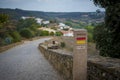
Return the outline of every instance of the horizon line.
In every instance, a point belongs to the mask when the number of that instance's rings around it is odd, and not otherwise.
[[[15,10],[19,9],[17,10],[29,11],[33,11],[44,12],[57,13],[78,13],[76,12],[80,13],[79,12],[87,13],[92,12],[97,12],[95,11],[84,12],[82,11],[66,11],[60,12],[62,11],[58,12],[60,11],[46,11],[34,10],[29,10],[17,8],[0,8],[3,9],[13,9]],[[106,11],[102,11],[100,12],[104,12]],[[97,9],[96,8],[96,10],[97,10]]]

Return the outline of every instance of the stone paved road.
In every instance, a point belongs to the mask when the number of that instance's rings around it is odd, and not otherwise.
[[[45,39],[40,39],[38,40],[25,42],[24,44],[17,46],[9,50],[4,52],[1,54],[0,55],[0,80],[62,80],[55,70],[53,68],[43,56],[40,52],[37,47],[38,47],[38,44],[48,39],[49,38],[43,38]]]

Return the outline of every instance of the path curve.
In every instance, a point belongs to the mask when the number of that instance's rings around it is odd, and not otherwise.
[[[43,56],[40,52],[37,47],[38,47],[38,44],[44,42],[46,40],[51,39],[49,38],[45,38],[41,39],[32,41],[27,41],[23,44],[15,47],[6,51],[1,53],[0,56],[0,80],[62,80],[55,70],[53,68],[49,63]]]

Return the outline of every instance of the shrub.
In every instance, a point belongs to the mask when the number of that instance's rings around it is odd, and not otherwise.
[[[28,38],[32,38],[34,35],[34,34],[30,29],[26,28],[25,28],[21,30],[20,33],[22,37]]]
[[[101,28],[98,32],[102,31],[101,32],[101,36],[100,34],[101,37],[103,34],[103,38],[102,36],[103,39],[100,39],[100,43],[98,39],[100,37],[98,36],[96,36],[96,39],[99,50],[100,48],[100,52],[103,56],[104,54],[111,57],[120,58],[120,46],[119,48],[120,44],[120,15],[119,17],[120,13],[120,1],[118,0],[112,1],[114,0],[93,0],[95,4],[96,5],[100,6],[104,8],[105,8],[105,25],[102,30]],[[105,32],[106,33],[103,33],[103,29]],[[96,31],[97,33],[97,30]]]
[[[54,32],[50,32],[50,36],[54,36]]]
[[[6,44],[10,44],[14,41],[13,40],[12,36],[9,35],[4,39],[5,43]]]
[[[57,36],[59,36],[64,35],[60,32],[56,32],[55,35]]]
[[[37,36],[41,36],[42,32],[41,30],[37,30],[35,35]]]
[[[16,42],[21,41],[21,35],[16,31],[12,32],[11,31],[11,35],[13,38],[13,42]]]
[[[6,41],[0,38],[0,46],[4,46],[6,43],[4,42]]]
[[[94,42],[93,38],[93,34],[94,26],[86,26],[85,29],[87,29],[88,35],[88,42]]]
[[[42,31],[41,32],[41,36],[49,36],[49,31],[44,30]]]
[[[65,47],[65,43],[63,42],[62,41],[60,45],[63,49]]]
[[[100,25],[98,26],[94,29],[94,41],[95,39],[97,49],[101,50],[100,51],[100,55],[103,56],[107,56],[116,58],[120,58],[120,50],[118,49],[120,49],[119,45],[120,47],[120,42],[118,42],[114,41],[118,39],[117,38],[113,38],[114,36],[112,33],[107,31],[107,27],[106,29],[104,25]]]

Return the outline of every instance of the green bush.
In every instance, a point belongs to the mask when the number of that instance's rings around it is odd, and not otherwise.
[[[94,26],[86,26],[85,29],[87,29],[88,35],[88,42],[94,42],[93,37]]]
[[[94,42],[93,38],[93,34],[92,33],[88,33],[88,42]]]
[[[56,32],[55,35],[57,36],[59,36],[64,35],[60,32]]]
[[[25,28],[20,31],[21,36],[26,38],[30,38],[34,37],[34,32],[27,28]]]
[[[120,47],[120,42],[116,42],[115,40],[117,39],[112,37],[115,36],[110,32],[107,31],[107,27],[106,29],[104,25],[100,25],[98,26],[94,29],[94,39],[96,43],[96,48],[100,50],[100,55],[103,56],[107,56],[111,57],[120,58],[120,50],[118,49],[120,49],[119,45]]]
[[[49,31],[44,30],[42,31],[41,32],[41,36],[49,36]]]
[[[105,8],[105,23],[104,27],[97,32],[97,30],[100,27],[96,27],[98,28],[96,29],[95,30],[96,34],[95,32],[96,36],[95,35],[96,39],[95,37],[97,44],[97,45],[100,50],[100,54],[103,55],[112,57],[116,58],[120,58],[120,1],[118,0],[113,1],[115,0],[93,0],[95,4],[96,5],[100,6],[104,8]],[[101,36],[102,38],[102,39],[100,38]],[[101,35],[100,33],[101,31]]]
[[[41,30],[37,30],[35,34],[37,36],[42,36],[41,33],[42,35],[42,31]]]
[[[9,44],[13,43],[13,37],[9,35],[4,39],[4,41],[6,45]]]
[[[0,23],[4,23],[8,21],[9,17],[9,15],[5,14],[1,13],[3,14],[0,14]]]
[[[38,25],[35,19],[31,18],[27,19],[23,20],[25,19],[20,19],[18,22],[17,26],[16,27],[18,31],[20,31],[24,28],[30,28],[34,30],[35,30],[35,29]],[[34,27],[35,27],[35,28],[34,29]]]
[[[62,41],[60,45],[63,49],[65,47],[65,43],[63,42]]]
[[[5,41],[6,40],[0,39],[0,46],[4,46],[6,44]]]
[[[54,36],[54,32],[50,32],[50,36]]]
[[[13,31],[12,33],[11,31],[11,35],[13,38],[13,42],[17,42],[21,41],[21,36],[17,31]]]

